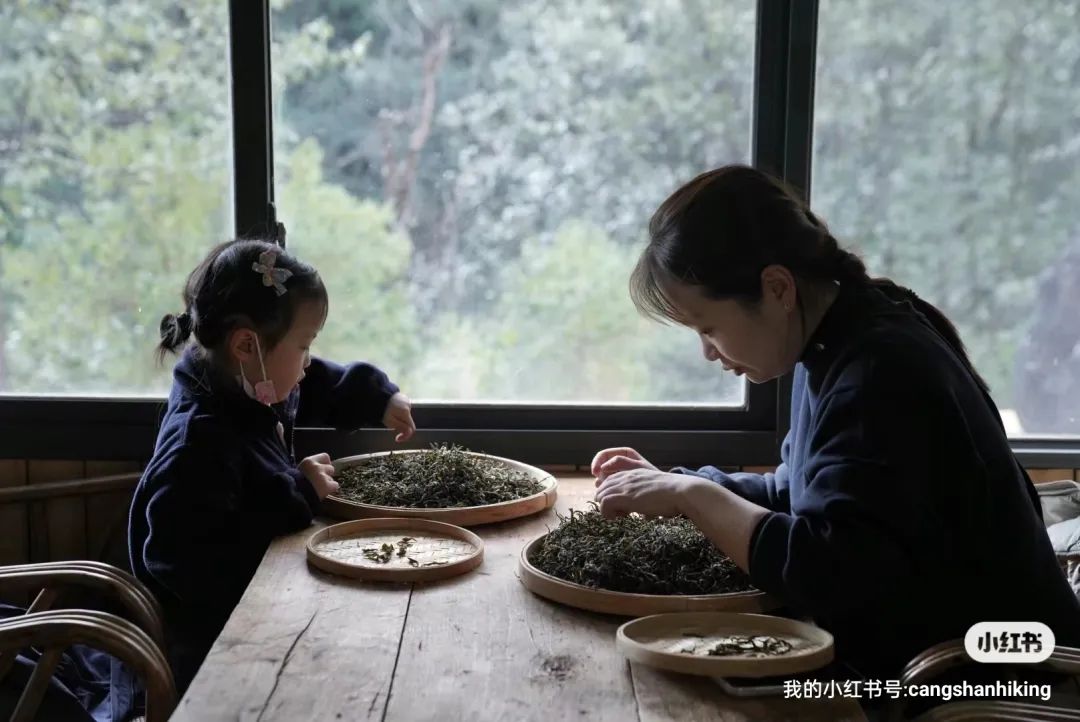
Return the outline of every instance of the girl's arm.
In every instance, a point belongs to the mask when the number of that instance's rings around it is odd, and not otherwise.
[[[369,363],[355,363],[345,366],[313,357],[304,378],[300,383],[299,403],[296,422],[298,426],[319,427],[330,427],[346,430],[352,430],[365,425],[380,425],[389,400],[399,389],[384,372]]]
[[[149,532],[142,549],[131,551],[140,554],[147,569],[157,582],[182,601],[214,603],[218,598],[235,599],[242,593],[270,538],[309,526],[319,502],[311,485],[296,469],[249,481],[259,487],[245,496],[241,471],[220,456],[185,446],[153,472],[152,493],[145,509]]]

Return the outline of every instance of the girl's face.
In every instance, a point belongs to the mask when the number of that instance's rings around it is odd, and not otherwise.
[[[315,302],[304,302],[296,308],[292,324],[289,330],[273,349],[267,350],[263,339],[259,339],[260,346],[256,348],[254,332],[247,329],[238,329],[234,355],[248,381],[253,385],[263,380],[263,369],[260,365],[258,353],[261,349],[266,378],[273,381],[276,396],[275,403],[284,401],[304,377],[305,370],[310,364],[310,347],[325,322],[323,305]]]
[[[794,368],[802,349],[801,331],[796,304],[797,292],[794,279],[785,267],[769,266],[762,273],[763,296],[756,308],[732,299],[717,300],[706,297],[700,287],[674,282],[663,287],[663,292],[680,313],[679,322],[698,333],[704,356],[709,361],[720,361],[724,368],[755,383],[763,383],[788,373]]]
[[[292,324],[288,332],[269,353],[264,353],[267,377],[273,381],[278,395],[278,402],[285,400],[304,377],[304,371],[310,364],[310,348],[325,320],[323,305],[313,302],[300,304],[296,311]]]

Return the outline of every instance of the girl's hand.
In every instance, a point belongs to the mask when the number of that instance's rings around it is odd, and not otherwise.
[[[596,478],[596,484],[598,488],[608,476],[623,471],[634,469],[641,469],[659,471],[656,467],[645,459],[640,453],[630,447],[615,447],[602,450],[595,455],[591,465],[591,472]]]
[[[416,425],[411,414],[411,400],[401,392],[397,392],[389,400],[384,414],[383,421],[384,426],[398,432],[395,438],[396,442],[401,443],[412,437],[416,430]]]
[[[621,517],[633,512],[648,516],[677,516],[683,514],[687,495],[693,484],[688,484],[685,475],[660,472],[654,468],[635,468],[610,474],[599,484],[596,497],[602,515],[607,518]]]
[[[333,477],[335,469],[328,454],[321,453],[306,458],[301,461],[298,467],[311,484],[320,500],[331,494],[335,493],[341,488]]]

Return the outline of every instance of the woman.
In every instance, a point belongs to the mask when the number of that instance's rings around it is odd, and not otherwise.
[[[794,371],[790,427],[776,474],[726,474],[712,467],[663,473],[630,448],[605,449],[596,455],[597,497],[602,514],[686,515],[763,590],[811,616],[834,635],[838,656],[868,678],[893,679],[908,660],[930,645],[963,636],[978,621],[1033,620],[1049,624],[1059,644],[1080,644],[1080,606],[1059,568],[1044,528],[1035,489],[1012,453],[995,405],[969,359],[954,327],[935,307],[886,279],[871,279],[859,258],[840,248],[824,224],[783,184],[752,168],[731,165],[699,176],[669,197],[650,220],[650,241],[631,277],[631,295],[640,311],[696,330],[706,358],[758,384]]]

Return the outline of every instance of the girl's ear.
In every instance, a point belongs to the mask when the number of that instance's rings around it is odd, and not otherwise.
[[[230,356],[235,362],[246,363],[250,361],[257,361],[255,333],[252,329],[240,327],[233,330],[229,333],[227,341],[227,348]]]

